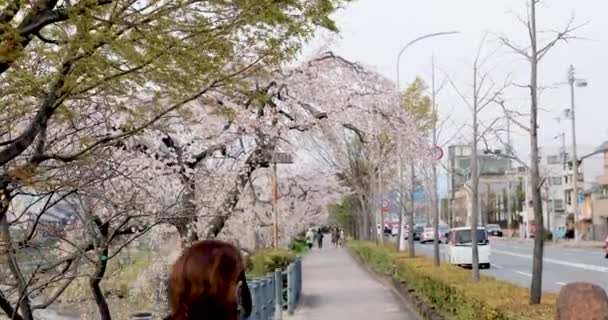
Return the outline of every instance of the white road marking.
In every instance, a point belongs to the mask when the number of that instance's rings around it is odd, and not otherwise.
[[[500,265],[494,264],[492,264],[492,267],[494,267],[498,269],[503,269],[504,267]]]
[[[521,275],[528,276],[526,277],[531,277],[533,276],[529,273],[524,272],[515,270],[515,272]]]
[[[594,271],[608,273],[608,268],[594,265],[578,263],[571,262],[554,259],[545,257],[542,261],[546,262],[566,266],[571,267]],[[492,253],[496,253],[501,254],[528,259],[532,259],[532,255],[522,254],[507,251],[497,250],[492,250]]]
[[[565,286],[567,284],[564,282],[556,282],[557,285],[561,286]]]

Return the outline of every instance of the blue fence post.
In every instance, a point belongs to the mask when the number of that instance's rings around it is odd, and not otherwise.
[[[295,297],[294,293],[295,293],[296,280],[294,276],[294,269],[295,267],[293,263],[287,267],[287,296],[288,300],[287,305],[288,312],[291,316],[294,312],[295,302]]]
[[[283,288],[282,281],[283,283],[282,270],[277,268],[274,273],[274,300],[275,298],[274,305],[274,320],[281,320],[282,318],[283,299],[282,296]]]
[[[298,278],[299,282],[298,289],[299,289],[298,294],[298,305],[300,301],[303,288],[303,279],[302,260],[300,257],[298,260]]]
[[[252,280],[249,286],[251,290],[252,296],[252,302],[253,306],[250,318],[252,320],[263,320],[261,319],[260,310],[260,300],[259,287],[260,285],[258,280]]]
[[[261,303],[262,313],[262,320],[268,320],[268,310],[267,305],[268,295],[267,297],[268,280],[264,277],[262,277],[261,280],[263,284],[263,285],[260,291],[261,291],[262,305]]]
[[[264,294],[265,301],[264,305],[265,317],[266,320],[271,320],[273,316],[273,308],[272,310],[273,304],[273,293],[272,274],[270,273],[264,277],[265,281]]]

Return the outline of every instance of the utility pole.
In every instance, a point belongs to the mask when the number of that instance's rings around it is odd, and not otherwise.
[[[273,162],[273,176],[272,180],[273,188],[273,247],[278,249],[278,226],[279,222],[278,215],[278,193],[277,178],[278,180],[277,173],[277,164]]]
[[[512,191],[511,176],[513,168],[511,161],[509,164],[509,170],[507,182],[507,226],[508,238],[512,238],[512,200],[511,202]],[[512,149],[511,130],[511,122],[510,115],[507,119],[507,155],[513,156],[512,152],[513,148]]]
[[[549,232],[553,232],[551,230],[551,223],[552,219],[551,215],[553,214],[553,205],[552,201],[550,181],[551,177],[547,177],[547,180],[545,184],[546,201],[547,221],[547,230],[549,230]]]
[[[273,166],[272,186],[273,200],[273,224],[272,228],[273,234],[273,247],[278,249],[279,245],[279,229],[278,206],[278,183],[277,164],[289,164],[293,163],[292,155],[286,153],[278,152],[273,152],[271,162]]]
[[[576,135],[575,107],[575,91],[574,87],[576,79],[575,76],[575,70],[573,65],[571,65],[568,72],[568,82],[570,86],[571,102],[571,108],[570,112],[572,128],[572,171],[573,169],[572,181],[573,185],[572,198],[575,226],[575,237],[576,241],[580,240],[580,233],[576,229],[577,224],[579,219],[578,210],[579,203],[578,194],[578,160],[577,156]]]
[[[451,229],[453,226],[453,218],[452,199],[449,194],[453,191],[450,189],[454,188],[450,185],[450,180],[451,180],[450,176],[451,174],[449,169],[450,165],[448,160],[448,164],[446,168],[446,186],[448,187],[448,191],[446,196],[447,198],[447,215],[448,225]]]

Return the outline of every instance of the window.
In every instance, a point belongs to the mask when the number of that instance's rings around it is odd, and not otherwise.
[[[571,192],[566,192],[565,196],[567,205],[571,205],[572,204],[571,193]]]
[[[471,230],[459,230],[455,232],[454,236],[456,244],[469,244],[472,242],[471,239]],[[477,230],[477,239],[479,244],[486,244],[487,242],[487,234],[485,230]]]
[[[564,201],[561,199],[557,199],[555,200],[554,201],[554,209],[559,210],[564,208]]]
[[[561,177],[551,177],[550,180],[550,184],[554,186],[558,186],[563,184],[562,183]]]
[[[547,162],[549,165],[560,164],[560,157],[556,155],[552,155],[547,157]]]

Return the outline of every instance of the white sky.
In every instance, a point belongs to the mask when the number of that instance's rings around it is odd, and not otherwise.
[[[525,12],[526,0],[468,0],[464,1],[442,0],[411,1],[401,0],[357,0],[335,16],[342,34],[328,42],[328,36],[322,36],[307,47],[303,54],[304,59],[318,50],[332,50],[346,58],[370,66],[391,79],[396,79],[396,56],[402,46],[414,38],[433,32],[459,30],[461,34],[424,40],[407,50],[401,60],[401,85],[404,86],[418,74],[430,82],[430,56],[435,55],[438,82],[448,73],[462,90],[468,93],[472,74],[470,66],[484,33],[489,32],[485,47],[487,53],[499,47],[496,34],[503,33],[524,44],[526,32],[515,16]],[[577,89],[577,141],[583,145],[598,145],[608,139],[608,108],[604,102],[604,94],[608,92],[608,40],[604,33],[608,28],[608,20],[604,17],[608,9],[608,1],[599,1],[546,0],[538,9],[538,30],[561,29],[573,14],[577,25],[588,23],[575,34],[584,39],[558,45],[543,61],[540,68],[541,85],[548,85],[566,81],[567,67],[574,63],[579,77],[589,80],[589,87]],[[552,138],[565,130],[570,141],[570,121],[558,123],[554,118],[560,115],[564,109],[569,107],[569,91],[566,85],[542,92],[541,101],[540,129],[541,143],[559,145],[561,140]],[[518,83],[525,83],[528,76],[528,66],[524,61],[503,47],[492,57],[488,66],[493,68],[492,77],[496,82],[503,82],[508,74]],[[438,99],[440,113],[445,117],[451,115],[443,140],[447,139],[454,133],[449,131],[470,121],[470,112],[447,84]],[[517,105],[524,113],[529,107],[526,98],[528,93],[525,89],[511,88],[504,95],[509,105]],[[525,157],[528,153],[528,141],[523,132],[514,133],[514,142],[521,155]],[[503,115],[501,109],[496,106],[489,106],[482,117],[487,120]]]
[[[438,82],[448,74],[462,91],[470,94],[472,74],[471,65],[484,34],[488,34],[484,52],[498,51],[490,58],[491,76],[497,82],[503,82],[509,73],[514,82],[525,84],[529,76],[527,63],[497,42],[497,34],[505,34],[522,44],[526,44],[526,31],[516,17],[525,13],[527,0],[467,0],[463,1],[443,0],[409,1],[405,0],[357,0],[336,15],[337,23],[342,33],[337,37],[323,34],[307,46],[302,54],[304,60],[319,51],[331,50],[347,59],[359,62],[374,69],[392,79],[396,80],[396,56],[403,45],[417,37],[434,32],[458,30],[460,34],[423,40],[406,51],[401,60],[400,74],[402,88],[418,74],[430,83],[430,57],[435,56]],[[577,89],[577,142],[592,149],[608,139],[608,107],[605,102],[608,91],[608,37],[605,32],[608,28],[608,19],[604,18],[608,10],[608,1],[594,0],[546,0],[538,9],[538,30],[558,30],[563,28],[570,17],[575,16],[575,24],[587,24],[574,34],[582,39],[560,44],[551,51],[540,66],[540,82],[545,86],[566,81],[567,69],[571,63],[576,67],[578,77],[588,80],[589,87]],[[570,121],[555,121],[570,104],[568,86],[560,86],[543,91],[540,103],[543,110],[539,116],[540,144],[560,146],[561,141],[553,138],[562,132],[567,132],[567,142],[571,141]],[[446,85],[437,100],[442,118],[449,117],[441,142],[454,135],[457,128],[470,122],[471,114],[450,85]],[[507,103],[524,112],[529,109],[526,89],[510,88],[504,94]],[[527,135],[520,131],[513,134],[514,147],[523,158],[527,158],[529,147]],[[499,106],[489,106],[482,116],[485,123],[503,115]],[[459,134],[465,137],[460,142],[466,142],[466,129]]]

